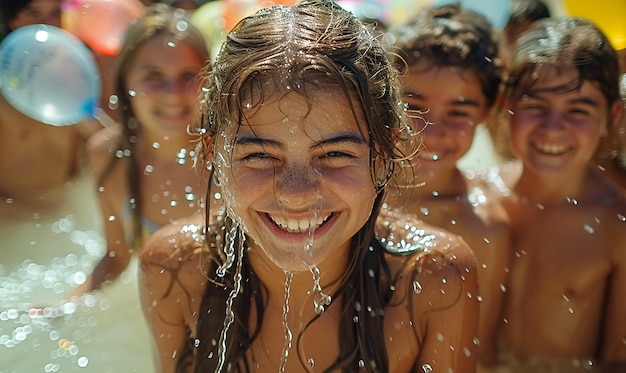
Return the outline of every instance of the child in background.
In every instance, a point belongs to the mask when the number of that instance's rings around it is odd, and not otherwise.
[[[587,371],[617,372],[626,370],[626,298],[623,293],[626,286],[626,203],[622,191],[598,171],[592,160],[600,141],[615,124],[624,108],[619,95],[617,56],[609,41],[595,25],[580,18],[542,19],[522,36],[512,57],[505,95],[504,107],[510,128],[511,145],[524,167],[512,183],[511,196],[505,202],[512,221],[514,253],[505,305],[505,322],[501,324],[502,362],[512,372],[564,372]]]
[[[61,27],[61,6],[62,0],[3,0],[0,6],[0,15],[5,25],[6,30],[9,32],[23,26],[35,24],[44,24]]]
[[[386,249],[374,236],[375,223],[395,161],[403,158],[396,146],[396,134],[403,132],[404,124],[396,72],[372,29],[331,1],[305,1],[292,6],[272,6],[242,20],[229,34],[207,79],[204,113],[206,156],[224,193],[225,210],[206,224],[201,214],[165,227],[150,237],[141,254],[142,303],[154,337],[159,372],[190,371],[339,371],[394,372],[435,371],[474,372],[478,308],[475,264],[470,250],[460,238],[422,225],[409,228],[412,237],[394,236],[393,241],[409,243],[401,252],[389,236]]]
[[[63,189],[66,183],[77,179],[84,164],[84,142],[94,133],[102,128],[96,121],[84,121],[74,126],[58,127],[44,124],[25,115],[16,109],[0,93],[0,196],[16,203],[26,203],[30,208],[37,207],[45,208],[58,204],[59,190]],[[20,27],[39,23],[60,27],[61,19],[61,0],[3,0],[0,6],[0,13],[7,30],[10,32]]]
[[[489,117],[495,106],[501,80],[498,62],[498,46],[489,22],[480,15],[456,5],[447,5],[442,7],[424,8],[406,23],[395,30],[396,46],[406,68],[402,83],[403,99],[408,105],[413,127],[423,133],[423,149],[408,162],[404,172],[407,178],[393,188],[386,201],[389,208],[413,215],[426,222],[460,235],[466,240],[476,255],[478,266],[478,277],[481,300],[479,359],[487,365],[495,363],[495,330],[499,320],[510,255],[510,238],[506,213],[497,198],[490,196],[489,189],[477,177],[468,177],[456,164],[469,150],[474,138],[475,129]]]
[[[73,294],[77,295],[98,288],[106,281],[113,280],[128,266],[133,250],[139,248],[150,233],[173,220],[193,214],[201,208],[206,186],[200,171],[193,168],[193,163],[199,132],[198,99],[199,73],[209,61],[209,52],[202,34],[180,13],[162,3],[147,9],[147,13],[129,28],[125,41],[116,59],[115,82],[122,121],[122,133],[107,140],[115,143],[105,146],[100,144],[91,151],[90,159],[99,190],[98,196],[103,213],[107,252],[85,284]]]

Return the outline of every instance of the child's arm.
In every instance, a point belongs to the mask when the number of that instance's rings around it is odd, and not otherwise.
[[[189,326],[193,305],[192,296],[193,290],[184,288],[180,280],[180,276],[201,277],[196,279],[200,283],[202,279],[202,275],[198,268],[189,268],[185,265],[196,263],[191,261],[182,261],[177,263],[177,258],[180,258],[180,245],[185,245],[176,239],[176,233],[172,233],[171,226],[165,226],[150,237],[142,249],[140,257],[139,288],[142,309],[152,335],[153,349],[156,371],[162,373],[173,373],[186,343],[188,343],[191,327]]]
[[[106,240],[106,252],[87,279],[84,284],[80,285],[70,293],[69,298],[74,297],[79,297],[89,292],[99,288],[108,281],[112,281],[119,277],[128,266],[130,262],[132,254],[132,249],[127,242],[122,221],[121,213],[111,205],[116,201],[111,201],[106,192],[99,192],[98,197],[103,218],[104,235]]]
[[[462,239],[451,238],[449,247],[454,247],[443,252],[429,255],[416,279],[421,285],[423,293],[414,295],[413,320],[423,319],[423,323],[414,323],[415,327],[419,327],[424,335],[420,350],[418,367],[430,366],[433,372],[476,373],[478,323],[479,311],[477,277],[475,260],[472,251]]]

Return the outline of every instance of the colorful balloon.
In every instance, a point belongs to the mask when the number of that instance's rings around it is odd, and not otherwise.
[[[587,0],[564,0],[564,4],[568,15],[578,17],[583,17],[595,23],[605,34],[609,39],[616,50],[626,49],[626,0],[606,0],[591,2]]]
[[[62,27],[74,34],[95,51],[104,55],[113,56],[117,54],[121,47],[125,33],[132,21],[142,16],[145,11],[145,6],[137,0],[65,0],[63,4]]]
[[[74,124],[88,117],[94,117],[101,92],[101,82],[95,61],[90,51],[83,43],[70,33],[54,26],[44,25],[29,25],[14,30],[0,43],[0,92],[11,105],[24,114],[43,123],[58,126],[64,126]]]

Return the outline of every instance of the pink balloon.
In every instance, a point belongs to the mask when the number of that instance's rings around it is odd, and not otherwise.
[[[104,55],[113,56],[117,54],[120,49],[126,31],[132,21],[142,16],[145,10],[144,5],[137,0],[66,0],[63,4],[62,26],[79,38],[93,50]]]

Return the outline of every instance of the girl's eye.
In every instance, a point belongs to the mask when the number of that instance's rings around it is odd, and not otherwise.
[[[157,82],[161,82],[163,79],[162,75],[158,73],[154,72],[151,72],[147,74],[146,73],[145,80],[152,83]]]
[[[341,151],[330,151],[325,153],[322,157],[323,158],[331,159],[332,158],[354,158],[356,157],[352,154],[347,152]]]
[[[247,162],[251,162],[257,160],[265,160],[272,159],[272,158],[269,154],[262,152],[253,152],[255,153],[251,153],[244,155],[241,159],[242,161]]]
[[[186,72],[181,75],[181,80],[185,82],[189,82],[193,80],[198,77],[198,73],[196,72]]]

